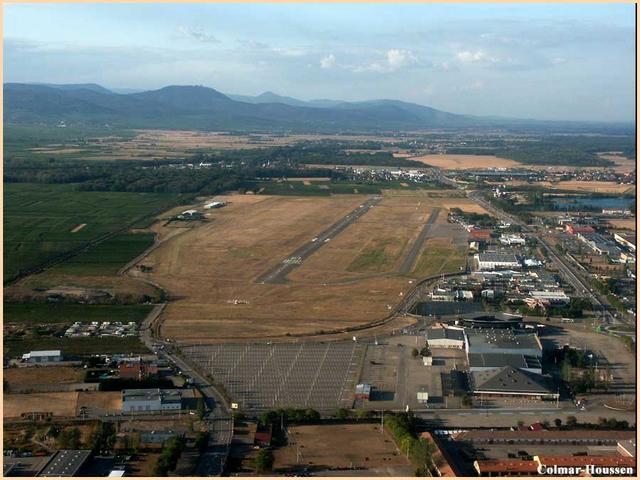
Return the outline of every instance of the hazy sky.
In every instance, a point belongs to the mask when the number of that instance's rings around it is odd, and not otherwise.
[[[633,121],[635,113],[635,12],[633,4],[608,5],[570,4],[560,5],[442,4],[438,5],[316,4],[261,5],[257,4],[76,4],[4,5],[4,82],[99,83],[107,87],[152,89],[172,84],[210,86],[223,92],[255,95],[267,90],[304,99],[325,98],[351,100],[390,98],[411,101],[458,113],[513,116],[522,118]]]

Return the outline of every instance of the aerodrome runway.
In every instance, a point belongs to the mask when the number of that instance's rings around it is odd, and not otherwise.
[[[262,274],[256,279],[256,283],[266,283],[281,284],[286,282],[286,278],[289,273],[300,265],[310,256],[333,238],[352,224],[359,218],[368,212],[370,208],[378,204],[383,198],[379,196],[375,196],[363,203],[357,208],[335,223],[318,235],[292,253],[280,263],[270,270]]]
[[[400,274],[409,274],[423,246],[430,233],[432,226],[435,222],[440,212],[440,208],[434,208],[431,214],[419,235],[401,264],[399,271]]]

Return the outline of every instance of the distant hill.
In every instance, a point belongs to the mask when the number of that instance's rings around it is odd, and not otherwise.
[[[125,128],[157,128],[193,130],[278,131],[306,131],[325,132],[405,130],[448,128],[481,128],[539,126],[551,123],[459,115],[416,104],[394,100],[375,100],[363,102],[345,102],[330,100],[315,100],[307,102],[269,92],[253,97],[223,94],[212,88],[201,86],[168,86],[157,90],[129,93],[117,93],[95,84],[54,85],[6,83],[4,87],[4,122],[9,123],[39,123],[56,124],[63,120],[67,125],[92,126],[108,125]]]

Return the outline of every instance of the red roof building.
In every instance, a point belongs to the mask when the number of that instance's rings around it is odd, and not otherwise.
[[[595,233],[595,231],[592,227],[588,226],[577,225],[571,224],[567,224],[565,228],[567,232],[574,235],[579,233],[583,234],[588,233]]]
[[[538,462],[534,461],[520,460],[507,460],[501,459],[499,460],[476,460],[474,463],[474,467],[479,476],[533,476],[538,474]]]
[[[435,445],[436,449],[432,457],[433,462],[435,466],[438,471],[440,477],[455,477],[456,475],[444,451],[440,447],[438,443],[434,437],[428,432],[424,432],[420,434],[420,438],[432,443]]]
[[[491,237],[491,232],[490,230],[482,229],[475,229],[469,231],[470,239],[476,241],[486,241],[490,239]]]

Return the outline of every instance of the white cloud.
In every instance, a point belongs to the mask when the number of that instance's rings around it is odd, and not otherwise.
[[[306,55],[309,53],[306,49],[297,47],[282,48],[280,47],[275,47],[271,49],[274,53],[286,57],[301,57]]]
[[[394,69],[399,68],[403,66],[417,62],[417,58],[412,52],[408,50],[391,49],[387,51],[387,62],[390,68]]]
[[[220,40],[210,33],[205,31],[202,27],[197,26],[193,27],[179,25],[176,30],[183,37],[187,38],[203,43],[220,43]]]
[[[334,55],[330,54],[325,56],[320,60],[320,67],[324,69],[328,69],[333,68],[336,64],[336,59]]]
[[[399,49],[389,49],[386,52],[383,60],[375,61],[363,66],[363,65],[352,67],[351,70],[355,72],[375,72],[388,73],[410,65],[418,63],[418,59],[412,51]]]
[[[487,54],[485,51],[481,50],[473,51],[466,50],[455,53],[457,60],[463,63],[473,64],[488,63],[496,63],[500,60]]]

